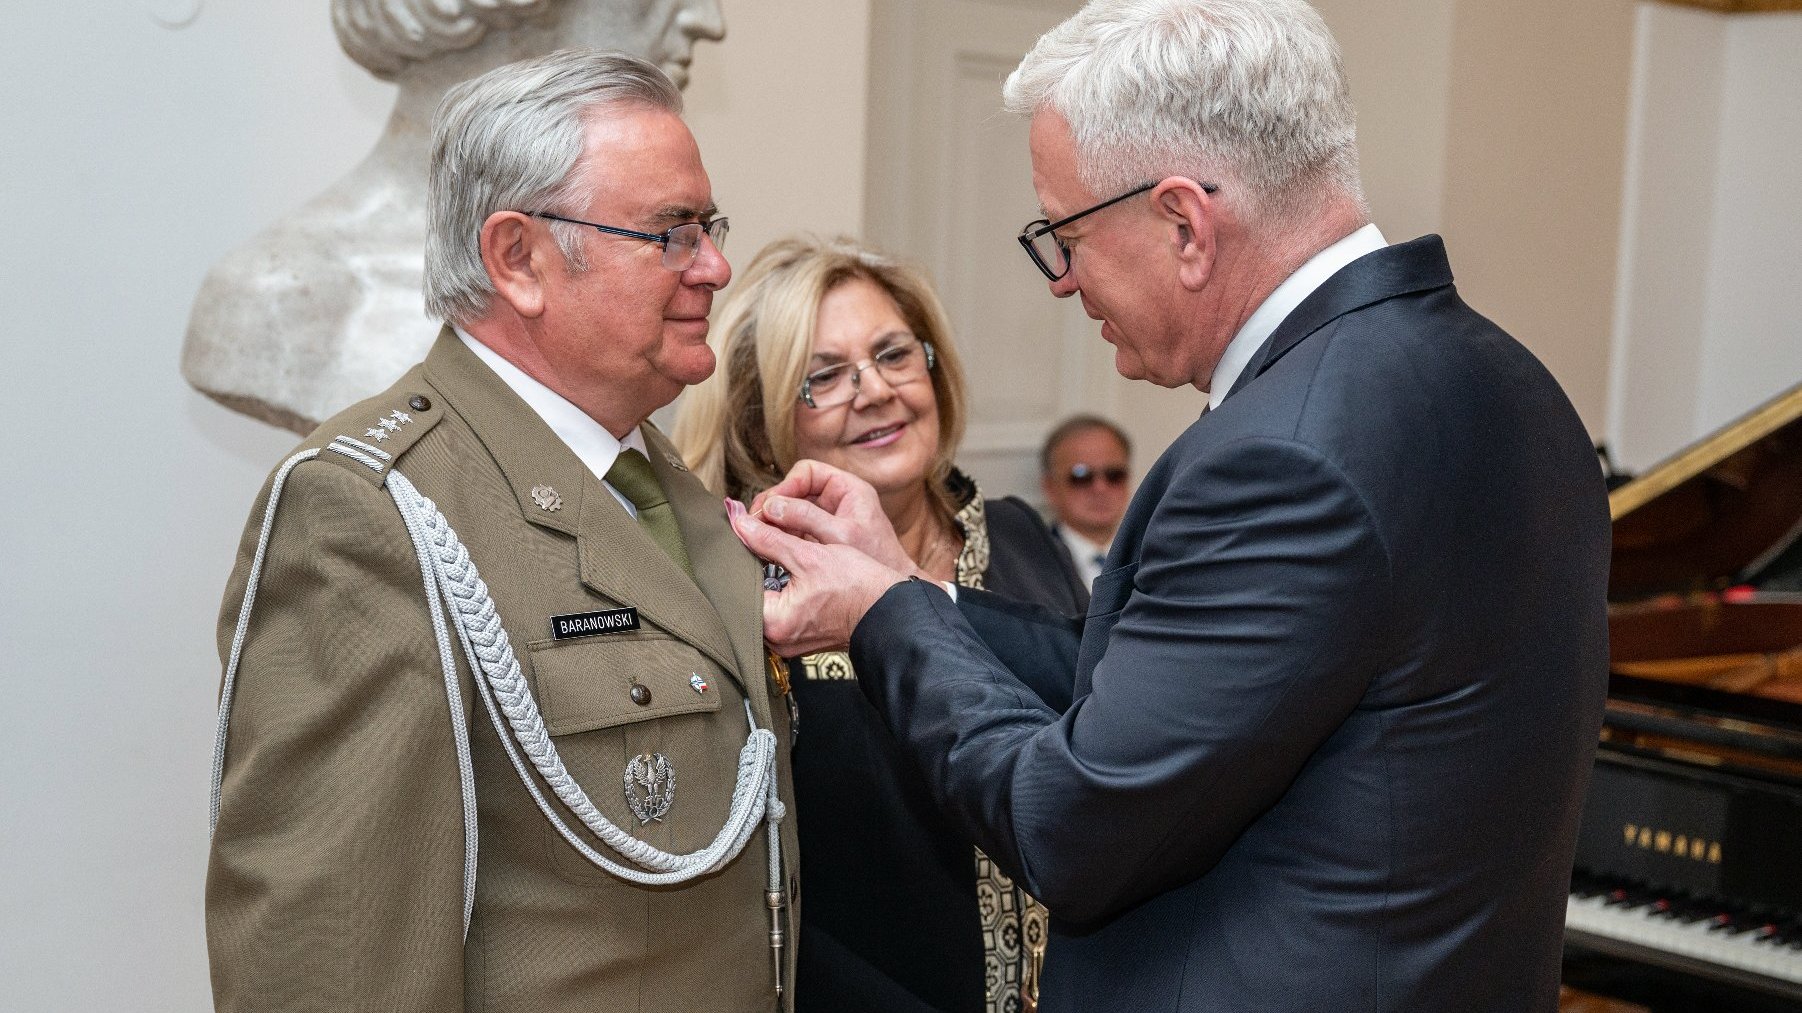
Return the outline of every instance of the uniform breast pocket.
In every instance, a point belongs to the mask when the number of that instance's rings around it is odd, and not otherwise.
[[[1093,618],[1117,612],[1124,608],[1134,588],[1134,580],[1139,564],[1135,561],[1097,575],[1092,587],[1090,606],[1087,616]]]
[[[534,693],[560,759],[598,811],[616,826],[665,851],[682,854],[704,847],[718,832],[735,784],[737,756],[748,732],[739,693],[720,667],[690,644],[659,632],[572,641],[541,641],[529,645]],[[546,823],[540,835],[552,868],[565,880],[586,886],[619,888],[620,883],[582,857]],[[570,818],[571,825],[588,844],[617,861],[618,857]]]
[[[601,638],[571,642],[543,641],[530,645],[533,682],[547,727],[552,736],[563,736],[678,715],[717,711],[720,707],[719,682],[723,677],[715,664],[690,645],[662,634],[639,634],[631,637]]]

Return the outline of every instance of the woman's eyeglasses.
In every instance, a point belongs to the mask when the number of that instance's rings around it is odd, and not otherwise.
[[[889,387],[897,387],[925,379],[936,365],[936,353],[930,342],[910,338],[890,345],[861,363],[840,363],[808,374],[801,385],[800,398],[809,408],[824,409],[838,406],[855,400],[861,388],[861,377],[864,370],[873,367]]]

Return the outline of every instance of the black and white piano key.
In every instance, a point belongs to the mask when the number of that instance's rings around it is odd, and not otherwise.
[[[1711,905],[1693,900],[1660,897],[1646,891],[1618,887],[1586,895],[1572,894],[1567,903],[1566,933],[1623,943],[1649,952],[1649,958],[1663,953],[1680,959],[1685,966],[1695,963],[1802,986],[1802,928],[1792,920],[1717,909],[1704,915]]]

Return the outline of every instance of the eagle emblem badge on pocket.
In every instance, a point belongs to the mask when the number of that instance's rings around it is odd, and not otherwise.
[[[674,767],[663,753],[644,753],[632,758],[626,768],[624,775],[625,798],[631,810],[643,825],[662,820],[673,804],[675,788]]]

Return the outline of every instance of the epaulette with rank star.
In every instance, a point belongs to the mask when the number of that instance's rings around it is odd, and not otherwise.
[[[340,415],[317,433],[316,440],[335,427],[341,430],[322,445],[321,459],[337,459],[380,486],[399,457],[443,417],[437,396],[427,388],[416,391],[372,399]]]

